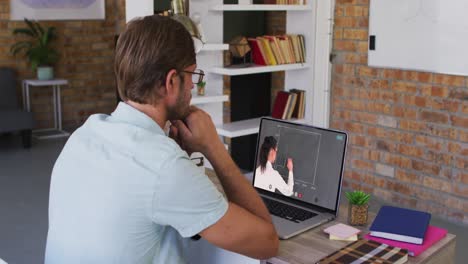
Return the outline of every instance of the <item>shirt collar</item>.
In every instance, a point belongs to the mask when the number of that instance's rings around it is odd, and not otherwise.
[[[267,161],[266,166],[266,168],[272,168],[272,165],[270,161]]]
[[[111,115],[113,119],[137,126],[151,131],[158,134],[165,135],[164,131],[162,129],[155,121],[145,114],[124,102],[119,102],[117,107]]]

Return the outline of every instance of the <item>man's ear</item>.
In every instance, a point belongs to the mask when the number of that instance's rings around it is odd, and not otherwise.
[[[180,84],[180,77],[178,72],[174,69],[172,69],[167,73],[166,77],[165,86],[163,87],[165,95],[164,96],[164,102],[165,102],[170,105],[174,104],[174,102],[176,102]]]
[[[178,74],[176,70],[175,69],[171,69],[166,76],[165,85],[166,95],[172,94],[172,93],[174,90],[174,88],[177,88],[178,80]]]

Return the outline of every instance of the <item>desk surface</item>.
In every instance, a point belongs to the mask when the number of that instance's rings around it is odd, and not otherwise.
[[[294,263],[315,263],[315,262],[352,242],[336,241],[329,240],[328,237],[322,230],[329,226],[339,223],[347,223],[347,206],[344,198],[342,200],[338,217],[336,220],[305,232],[287,240],[280,240],[280,247],[278,256],[266,261],[269,263],[275,264]],[[448,234],[445,238],[440,241],[417,257],[409,257],[408,263],[454,263],[456,236],[452,234]],[[220,190],[222,191],[219,181],[213,171],[207,169],[207,174]],[[375,213],[369,212],[368,224],[370,225],[375,217]],[[366,234],[368,230],[369,226],[356,227],[364,231],[360,234]]]

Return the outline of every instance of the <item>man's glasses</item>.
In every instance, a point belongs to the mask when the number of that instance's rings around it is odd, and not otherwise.
[[[197,85],[198,84],[202,82],[205,74],[204,75],[204,71],[200,69],[197,69],[192,72],[193,71],[181,71],[187,73],[191,73],[192,75],[192,80],[193,84]]]

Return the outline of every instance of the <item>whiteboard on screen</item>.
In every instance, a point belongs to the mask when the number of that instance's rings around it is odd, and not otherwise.
[[[468,75],[468,0],[370,0],[369,36],[375,36],[375,50],[369,45],[368,64],[371,66],[391,68],[409,69],[459,75]]]

